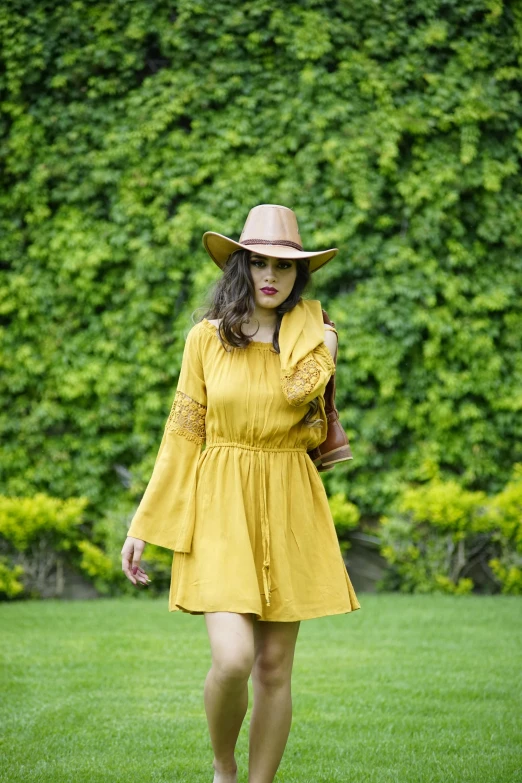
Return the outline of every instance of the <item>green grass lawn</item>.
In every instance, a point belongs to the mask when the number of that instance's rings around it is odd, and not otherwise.
[[[307,783],[342,781],[348,783],[514,783],[522,780],[522,600],[515,597],[446,596],[442,595],[359,594],[362,609],[351,614],[303,621],[299,632],[293,674],[293,724],[276,781]],[[70,602],[50,601],[0,604],[2,675],[0,781],[93,783],[113,781],[212,783],[212,755],[203,703],[203,683],[210,664],[210,651],[203,617],[167,612],[167,597],[153,601],[144,597]],[[248,727],[252,705],[251,681],[249,709],[239,737],[236,755],[241,783],[247,783]]]

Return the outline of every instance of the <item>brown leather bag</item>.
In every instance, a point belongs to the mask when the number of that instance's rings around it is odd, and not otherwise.
[[[339,420],[339,416],[335,403],[335,385],[336,373],[334,373],[326,385],[324,396],[326,417],[328,425],[327,436],[325,440],[315,448],[307,452],[319,471],[321,472],[333,469],[335,464],[353,459],[353,457],[347,436]],[[323,322],[335,327],[335,323],[331,321],[326,311],[322,308]],[[333,361],[337,364],[337,345]]]

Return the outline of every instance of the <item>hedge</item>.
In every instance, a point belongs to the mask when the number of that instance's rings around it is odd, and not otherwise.
[[[407,482],[456,479],[467,492],[499,493],[522,458],[522,320],[521,51],[522,15],[518,6],[494,0],[417,0],[387,3],[154,0],[57,3],[8,1],[1,6],[0,133],[0,406],[0,490],[7,496],[87,497],[90,525],[103,519],[119,540],[149,478],[175,388],[185,336],[219,273],[202,249],[201,234],[209,228],[238,238],[249,208],[259,203],[285,204],[296,210],[305,248],[340,247],[337,258],[316,274],[308,296],[321,299],[340,332],[337,404],[356,459],[324,476],[329,494],[343,493],[359,509],[361,527],[378,524]]]

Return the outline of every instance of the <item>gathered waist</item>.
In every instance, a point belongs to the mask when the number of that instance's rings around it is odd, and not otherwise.
[[[281,452],[306,453],[307,449],[303,446],[282,448],[263,446],[255,446],[248,444],[231,441],[215,442],[207,443],[203,455],[207,449],[218,448],[242,449],[258,453],[259,457],[261,500],[261,524],[263,555],[263,587],[267,606],[270,606],[271,584],[270,555],[270,529],[268,517],[267,490],[267,474],[269,461],[268,454]]]
[[[248,444],[230,441],[225,442],[207,442],[204,451],[210,448],[217,448],[221,447],[238,448],[254,451],[269,452],[307,452],[307,448],[303,446],[295,447],[284,447],[280,448],[276,447],[260,446],[255,446]]]

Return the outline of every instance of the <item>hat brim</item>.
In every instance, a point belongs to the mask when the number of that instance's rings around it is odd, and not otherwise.
[[[209,231],[204,233],[202,240],[205,249],[214,262],[222,269],[231,253],[239,249],[245,249],[264,256],[285,259],[310,259],[309,271],[313,272],[328,263],[338,252],[338,248],[331,248],[327,250],[309,252],[304,250],[300,251],[284,245],[267,245],[263,244],[257,245],[244,245],[218,233]]]

